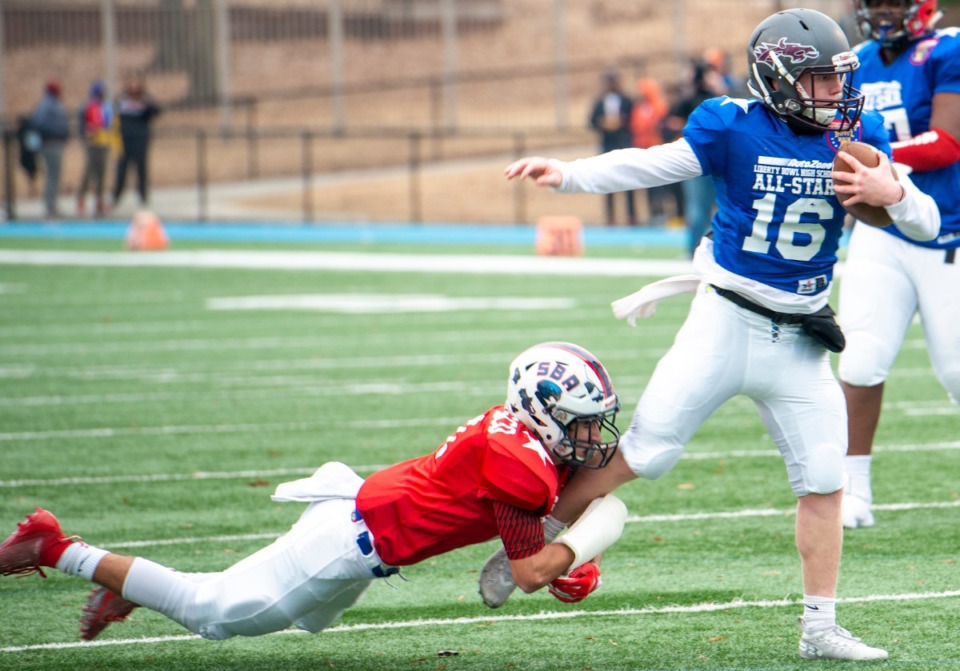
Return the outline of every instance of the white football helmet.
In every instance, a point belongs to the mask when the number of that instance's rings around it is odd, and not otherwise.
[[[591,353],[573,343],[549,342],[534,346],[520,354],[510,365],[506,406],[526,427],[539,437],[544,446],[562,462],[575,467],[599,468],[606,466],[617,450],[620,434],[614,423],[620,404],[605,368]],[[588,425],[572,431],[574,424]]]

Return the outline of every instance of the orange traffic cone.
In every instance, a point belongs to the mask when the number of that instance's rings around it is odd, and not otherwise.
[[[136,251],[158,251],[167,249],[169,245],[168,237],[159,219],[155,213],[147,210],[140,210],[135,213],[128,228],[126,239],[126,249]]]
[[[579,256],[583,254],[584,245],[583,240],[583,226],[581,220],[574,216],[549,215],[540,217],[537,223],[535,247],[537,255],[570,256]]]

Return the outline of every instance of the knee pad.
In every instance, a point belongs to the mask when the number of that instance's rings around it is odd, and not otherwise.
[[[838,368],[838,375],[843,382],[854,386],[869,387],[875,386],[884,382],[888,376],[892,359],[884,350],[883,345],[870,338],[854,333],[848,335],[847,346],[839,357]]]
[[[843,487],[844,481],[843,453],[833,444],[821,444],[810,448],[807,462],[804,468],[804,487],[806,491],[796,494],[801,495],[812,493],[817,494],[832,494]]]
[[[632,430],[627,432],[621,440],[620,449],[628,465],[637,476],[647,479],[657,479],[672,470],[682,456],[684,449],[683,445],[671,440],[656,438],[647,433],[642,437]]]

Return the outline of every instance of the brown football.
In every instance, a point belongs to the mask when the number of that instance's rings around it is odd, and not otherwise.
[[[850,215],[857,220],[876,227],[885,227],[891,224],[892,220],[884,207],[870,205],[862,202],[848,206],[844,203],[850,196],[846,194],[836,193],[841,204]],[[866,143],[857,141],[852,141],[844,144],[841,149],[851,155],[864,165],[868,167],[875,167],[880,163],[879,150]],[[851,166],[838,155],[834,158],[833,170],[839,172],[853,172]],[[898,177],[891,164],[891,169],[895,178]]]

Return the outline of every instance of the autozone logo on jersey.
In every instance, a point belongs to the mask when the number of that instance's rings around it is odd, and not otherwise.
[[[902,90],[902,86],[900,82],[893,81],[889,82],[883,82],[865,83],[860,87],[865,99],[863,107],[867,110],[882,110],[890,108],[903,106]]]
[[[752,188],[756,191],[775,193],[787,193],[797,196],[834,196],[833,183],[830,175],[832,168],[832,164],[814,160],[801,160],[778,157],[760,156],[754,166],[755,180]]]

